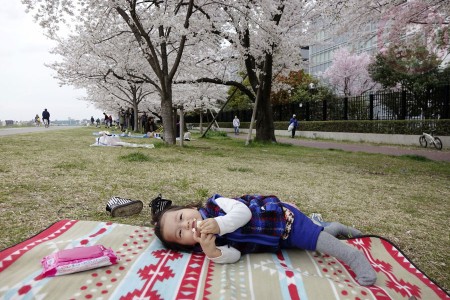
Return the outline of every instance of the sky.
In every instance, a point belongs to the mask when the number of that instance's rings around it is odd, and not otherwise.
[[[77,120],[102,117],[102,112],[86,101],[78,100],[85,95],[85,91],[69,86],[60,87],[57,79],[52,77],[57,73],[43,64],[55,62],[59,58],[48,52],[56,46],[55,42],[44,36],[44,31],[34,20],[32,15],[25,13],[25,7],[20,0],[0,0],[0,120],[28,121],[33,119],[36,114],[42,115],[42,111],[46,108],[51,113],[50,120],[66,120],[70,117]]]

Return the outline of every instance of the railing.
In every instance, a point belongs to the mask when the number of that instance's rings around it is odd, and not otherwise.
[[[450,119],[450,85],[445,85],[433,89],[423,93],[414,95],[405,91],[393,92],[378,92],[371,94],[356,97],[333,99],[325,99],[321,101],[311,102],[299,102],[282,105],[276,105],[272,107],[273,111],[274,121],[287,121],[291,118],[293,114],[296,114],[299,120],[323,121],[330,120],[397,120],[420,119],[435,119],[439,118],[446,119]],[[252,113],[251,110],[242,110],[238,111],[223,111],[217,119],[220,122],[232,121],[235,115],[243,122],[250,122]],[[198,115],[187,116],[187,122],[199,122]]]

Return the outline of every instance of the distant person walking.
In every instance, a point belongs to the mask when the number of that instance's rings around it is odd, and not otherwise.
[[[104,117],[104,122],[105,128],[109,128],[110,127],[109,124],[109,117],[105,112],[103,113]]]
[[[297,128],[298,128],[298,120],[297,122],[296,116],[294,113],[293,115],[289,122],[290,126],[292,125],[291,136],[293,138],[295,137],[295,133]]]
[[[135,128],[135,124],[134,120],[135,122],[134,110],[133,108],[129,108],[130,114],[130,123],[131,131],[134,131],[135,130],[134,126]]]
[[[42,116],[43,122],[46,128],[48,128],[50,124],[50,114],[46,108],[45,108],[43,112],[42,111]]]
[[[108,122],[109,120],[109,127],[112,127],[113,125],[113,120],[112,115],[109,115]]]
[[[235,135],[239,135],[240,120],[239,120],[237,116],[235,116],[233,120],[233,124],[234,130]]]
[[[35,120],[35,126],[39,127],[41,122],[40,119],[39,115],[37,114],[36,113]]]
[[[157,125],[156,127],[155,121],[153,117],[151,117],[149,118],[148,127],[148,132],[153,132],[157,130]]]
[[[124,131],[125,121],[125,111],[121,108],[119,112],[119,123],[120,131],[122,132]]]
[[[141,132],[143,133],[147,133],[146,128],[148,127],[147,122],[148,124],[148,117],[145,111],[141,116]]]

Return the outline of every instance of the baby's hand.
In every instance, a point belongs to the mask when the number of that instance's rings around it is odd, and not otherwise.
[[[197,225],[197,231],[201,232],[199,233],[212,234],[218,234],[220,233],[220,229],[218,224],[216,220],[213,218],[209,218],[199,222],[201,223]]]
[[[214,258],[219,256],[221,255],[221,251],[217,248],[215,243],[216,237],[214,234],[209,234],[201,233],[203,234],[199,235],[194,234],[194,240],[199,243],[202,249],[206,256],[210,258]]]

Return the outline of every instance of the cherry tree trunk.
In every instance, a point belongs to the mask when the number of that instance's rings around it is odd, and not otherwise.
[[[256,118],[256,136],[254,140],[264,142],[276,142],[275,134],[274,132],[275,128],[274,127],[272,106],[270,102],[270,93],[269,95],[262,93],[258,102]]]
[[[273,114],[271,100],[272,74],[273,58],[271,54],[266,54],[263,71],[264,71],[264,76],[260,76],[259,87],[257,88],[262,89],[256,94],[259,98],[257,102],[256,121],[256,136],[254,140],[264,142],[276,142],[274,130]]]
[[[163,135],[165,143],[174,145],[176,140],[174,128],[173,124],[174,120],[173,115],[173,110],[172,99],[171,86],[166,87],[166,91],[162,93],[161,98],[161,113],[163,124],[163,131],[164,129]]]

